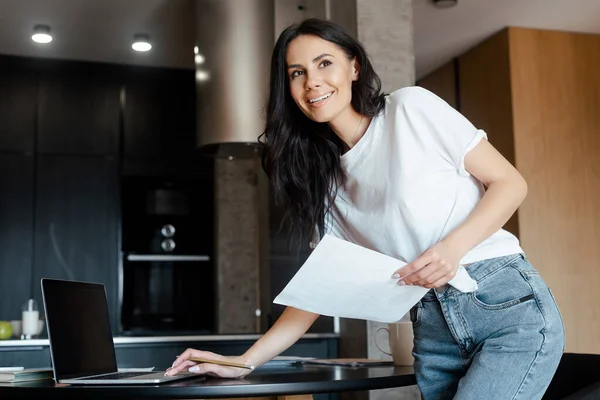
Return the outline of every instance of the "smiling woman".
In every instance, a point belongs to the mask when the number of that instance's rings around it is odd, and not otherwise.
[[[326,207],[335,198],[336,188],[344,182],[344,175],[341,170],[340,155],[355,145],[366,131],[372,118],[384,108],[384,98],[379,77],[375,74],[364,47],[348,35],[341,27],[326,21],[310,19],[299,25],[293,25],[281,34],[274,49],[271,65],[270,99],[268,103],[267,123],[261,141],[267,145],[263,157],[263,167],[269,176],[279,200],[289,212],[287,216],[292,223],[291,240],[300,246],[304,239],[312,237],[315,227],[323,232]],[[301,205],[296,202],[297,198],[312,199]],[[312,157],[306,157],[306,151],[311,153]]]
[[[386,96],[380,92],[380,83],[361,44],[332,22],[310,19],[286,29],[279,38],[272,55],[270,96],[267,107],[267,122],[261,140],[264,145],[263,164],[278,199],[285,207],[296,243],[316,241],[325,233],[407,262],[403,268],[389,273],[398,285],[415,285],[430,289],[416,306],[418,319],[413,320],[415,373],[424,399],[540,399],[549,383],[564,349],[564,330],[558,308],[544,281],[526,258],[516,237],[502,228],[526,196],[527,185],[517,170],[487,142],[487,135],[432,92],[416,87],[401,88]],[[317,318],[317,314],[288,307],[273,327],[243,355],[230,361],[259,366],[291,346]],[[448,284],[462,264],[479,285],[477,293],[463,293]],[[170,374],[195,365],[190,356],[224,361],[221,355],[189,349],[177,358]],[[228,377],[243,377],[248,371],[207,363],[194,367],[194,371]]]

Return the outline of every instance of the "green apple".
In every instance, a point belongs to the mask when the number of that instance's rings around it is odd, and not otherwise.
[[[10,322],[4,321],[0,321],[0,340],[4,340],[9,339],[11,338],[13,331],[12,326]]]

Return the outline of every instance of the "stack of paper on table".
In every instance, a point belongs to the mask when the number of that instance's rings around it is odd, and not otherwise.
[[[42,380],[49,379],[53,378],[53,373],[52,369],[43,368],[45,369],[24,369],[12,371],[7,370],[5,371],[0,371],[0,383],[13,383],[29,381]]]
[[[284,289],[275,299],[274,303],[289,306],[322,315],[375,321],[389,323],[399,321],[430,289],[417,286],[399,286],[396,279],[392,279],[391,275],[406,264],[402,261],[326,234],[301,268]],[[448,283],[462,291],[469,292],[477,289],[477,284],[461,265],[455,278]]]
[[[361,358],[339,358],[337,359],[316,359],[303,361],[302,364],[315,365],[338,366],[360,367],[371,366],[389,366],[393,365],[393,361],[373,359]]]
[[[285,367],[315,359],[314,357],[287,356],[277,356],[272,359],[268,361],[259,368],[274,367]]]

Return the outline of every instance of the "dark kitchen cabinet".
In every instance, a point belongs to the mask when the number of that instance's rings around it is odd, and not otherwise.
[[[124,157],[178,157],[192,155],[195,151],[195,76],[193,70],[162,69],[137,67],[128,71],[125,76],[124,142]]]
[[[33,151],[35,124],[36,84],[36,74],[29,63],[19,58],[0,56],[0,151]]]
[[[115,158],[71,156],[39,155],[36,188],[37,195],[35,206],[35,246],[34,291],[36,299],[41,300],[39,282],[42,277],[95,282],[105,284],[111,317],[111,323],[116,332],[118,252],[118,171],[117,162]]]
[[[39,72],[38,151],[42,153],[88,155],[116,155],[118,151],[119,135],[120,80],[114,66],[99,64],[51,61],[40,62]]]
[[[46,277],[92,281],[105,283],[114,330],[118,331],[118,285],[120,233],[120,179],[126,176],[213,179],[213,159],[197,156],[195,141],[195,76],[193,70],[154,68],[22,57],[0,56],[0,295],[0,319],[19,319],[21,305],[32,295],[42,307],[39,279]]]
[[[180,354],[187,348],[194,348],[229,356],[234,356],[243,354],[255,343],[256,339],[232,339],[224,335],[212,336],[219,339],[184,342],[161,342],[157,340],[155,343],[131,343],[115,344],[118,367],[129,368],[144,365],[154,365],[159,370],[163,370],[171,366],[175,355]],[[325,358],[336,358],[338,354],[338,338],[333,337],[301,338],[281,354],[285,356]]]
[[[122,343],[119,337],[115,338],[115,350],[118,367],[123,368],[138,368],[142,366],[155,366],[157,370],[163,370],[170,367],[176,356],[188,348],[195,348],[230,356],[243,354],[252,346],[258,337],[254,338],[250,335],[222,335],[209,338],[198,338],[194,340],[189,337],[183,338],[179,341],[166,341],[159,337],[153,339],[145,338],[136,343],[135,339],[128,343]],[[0,346],[0,359],[7,365],[20,365],[26,368],[45,367],[51,367],[51,360],[48,344],[37,346]],[[281,354],[287,356],[326,358],[336,358],[338,354],[338,346],[339,340],[335,335],[321,337],[302,337]],[[239,336],[246,336],[244,339]]]
[[[33,156],[22,154],[12,154],[0,153],[0,294],[2,298],[0,302],[0,320],[20,319],[21,307],[30,296],[31,286],[33,235],[33,224],[32,217],[34,166]]]
[[[122,176],[151,177],[174,177],[186,179],[214,180],[214,158],[205,156],[200,154],[196,154],[191,156],[175,158],[135,157],[128,157],[123,159],[122,172]]]

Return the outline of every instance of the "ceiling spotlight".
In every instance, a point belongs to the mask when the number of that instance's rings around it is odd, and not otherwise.
[[[195,55],[199,54],[199,50],[198,46],[195,46],[194,49],[194,54],[197,54]]]
[[[434,5],[438,8],[448,8],[456,6],[458,2],[458,0],[433,0]]]
[[[36,25],[34,28],[34,33],[32,36],[32,40],[38,43],[48,43],[52,41],[52,37],[50,34],[50,27],[46,25]]]
[[[153,47],[150,43],[149,35],[145,34],[138,34],[134,35],[134,43],[132,44],[132,48],[137,51],[144,52],[148,51]]]
[[[209,80],[210,80],[210,74],[208,71],[200,69],[197,69],[196,72],[196,81],[199,82],[205,82]]]

